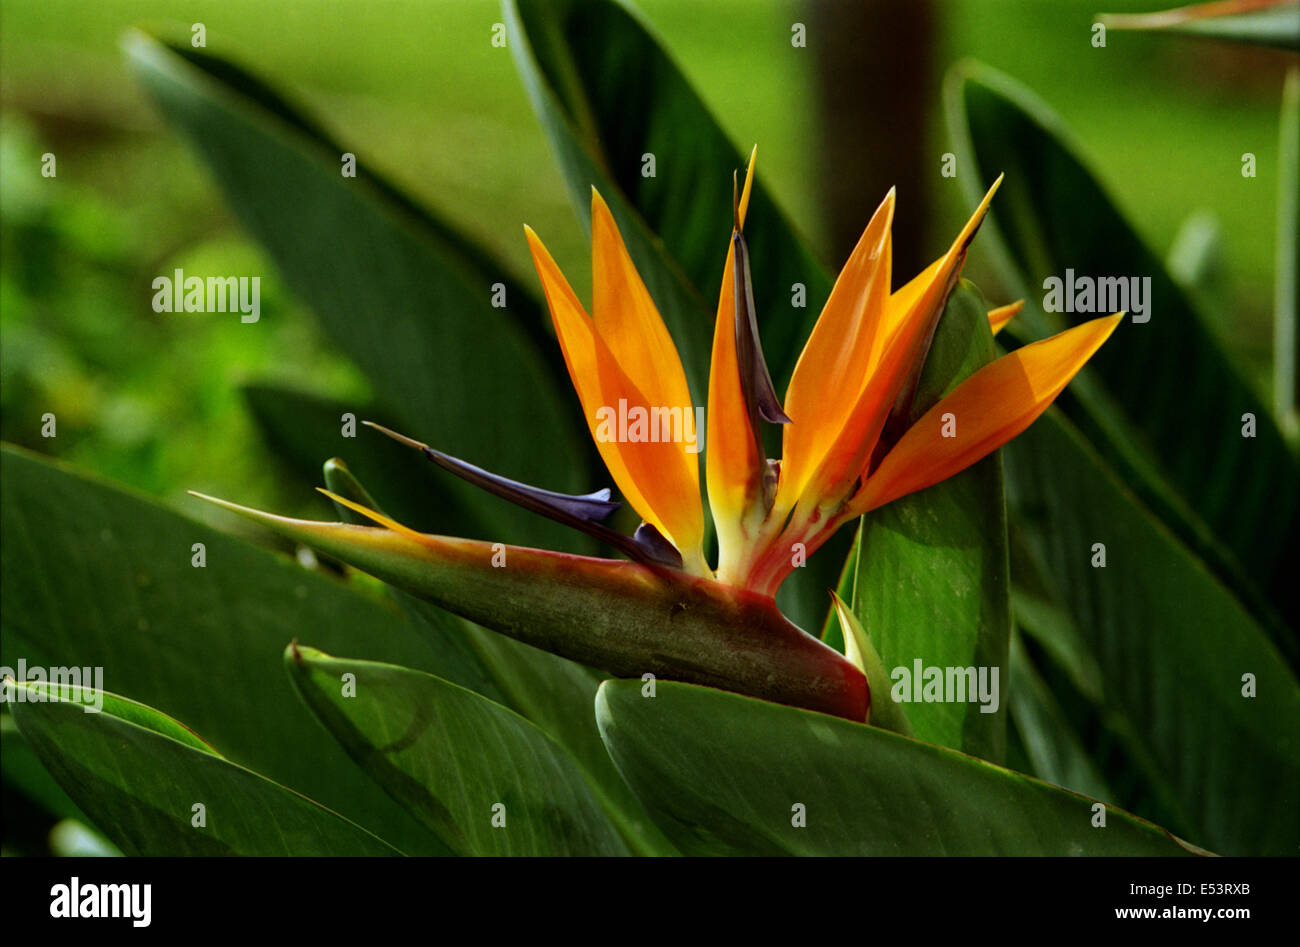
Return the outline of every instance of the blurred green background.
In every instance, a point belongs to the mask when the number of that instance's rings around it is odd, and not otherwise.
[[[208,515],[183,492],[195,488],[286,511],[305,511],[314,500],[277,473],[275,454],[254,427],[237,388],[245,380],[273,380],[346,399],[366,396],[366,384],[277,281],[267,257],[241,232],[209,177],[178,135],[164,127],[124,69],[117,42],[131,24],[205,24],[208,50],[234,58],[308,109],[370,168],[386,176],[505,259],[532,285],[521,223],[530,223],[543,235],[583,296],[589,286],[586,242],[507,51],[490,46],[490,29],[501,17],[495,0],[267,3],[263,0],[194,0],[183,7],[160,0],[7,0],[0,9],[0,209],[0,330],[0,435]],[[939,95],[942,72],[961,57],[979,58],[1024,82],[1065,117],[1100,176],[1154,249],[1164,254],[1198,212],[1213,240],[1208,270],[1213,323],[1263,394],[1268,380],[1278,111],[1283,55],[1191,40],[1112,32],[1105,50],[1089,43],[1097,2],[985,0],[831,5],[801,2],[642,0],[638,5],[740,148],[760,143],[759,173],[823,257],[839,267],[853,233],[891,184],[899,183],[899,215],[914,232],[907,259],[915,266],[939,254],[965,217],[957,183],[938,174],[947,143]],[[263,274],[261,322],[246,326],[233,314],[153,313],[150,281],[178,267],[194,272]],[[968,272],[1000,301],[997,284],[978,256]],[[1165,4],[1100,0],[1102,10],[1141,11]],[[797,21],[809,24],[808,48],[791,48],[790,28]],[[1242,152],[1257,155],[1258,177],[1241,177]],[[45,411],[59,418],[56,439],[39,435]],[[58,177],[40,177],[40,158],[55,153]],[[848,140],[860,154],[832,153],[823,145]],[[844,72],[847,60],[869,65]],[[857,16],[868,28],[846,29]]]

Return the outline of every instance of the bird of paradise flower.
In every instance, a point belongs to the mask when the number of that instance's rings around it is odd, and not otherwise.
[[[379,527],[288,519],[204,496],[463,616],[531,644],[622,676],[656,675],[725,689],[863,721],[870,716],[870,693],[856,647],[849,660],[790,623],[777,609],[773,598],[802,555],[810,555],[848,521],[953,476],[1011,440],[1044,411],[1117,326],[1122,314],[1099,318],[1006,354],[975,372],[910,425],[912,398],[935,328],[1001,178],[991,188],[946,253],[898,290],[891,289],[893,190],[878,207],[841,272],[794,369],[783,403],[778,400],[761,352],[743,228],[754,176],[755,151],[738,195],[717,310],[707,401],[705,480],[718,546],[716,567],[706,560],[704,511],[696,452],[679,440],[616,439],[597,434],[609,405],[624,404],[644,410],[693,404],[679,354],[600,194],[592,192],[593,306],[589,315],[537,234],[524,228],[567,366],[596,446],[616,486],[644,522],[630,537],[604,524],[619,506],[608,489],[577,496],[544,490],[490,473],[408,437],[374,425],[445,469],[524,508],[580,529],[628,555],[629,562],[506,546],[507,568],[495,568],[493,543],[420,534],[385,515],[358,489],[352,498],[321,491]],[[782,425],[781,459],[766,458],[761,426]],[[1015,303],[988,314],[995,333],[1019,310]],[[961,436],[944,436],[945,417],[958,420]]]

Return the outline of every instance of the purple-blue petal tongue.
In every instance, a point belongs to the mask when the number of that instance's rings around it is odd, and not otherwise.
[[[643,549],[648,557],[661,564],[680,569],[682,565],[682,556],[678,549],[661,534],[658,529],[651,524],[643,522],[634,533],[633,542]]]
[[[603,522],[624,504],[610,499],[611,490],[606,487],[586,495],[571,495],[531,486],[490,472],[370,421],[363,423],[408,446],[417,449],[435,464],[486,491],[528,510],[574,528],[622,551],[636,561],[649,565],[667,565],[680,569],[682,562],[680,552],[654,528],[644,523],[633,538],[605,526]],[[648,528],[654,535],[643,537],[642,531]]]
[[[735,343],[742,390],[748,408],[754,436],[761,442],[758,427],[758,419],[774,424],[785,424],[791,421],[780,405],[762,350],[757,326],[747,246],[740,230],[733,229],[733,249],[735,264],[734,298],[735,302]]]
[[[422,446],[422,453],[440,467],[489,492],[539,514],[566,521],[603,522],[622,506],[621,502],[611,501],[611,490],[607,487],[586,495],[571,495],[539,488],[500,476],[428,446]]]

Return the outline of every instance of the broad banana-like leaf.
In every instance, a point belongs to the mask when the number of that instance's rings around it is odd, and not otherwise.
[[[130,855],[365,856],[400,854],[381,839],[316,802],[224,758],[183,724],[148,706],[108,693],[45,683],[7,681],[6,685],[16,722],[41,761],[69,795],[117,845]]]
[[[621,855],[629,853],[569,754],[530,722],[502,705],[430,674],[394,665],[332,657],[314,649],[294,644],[285,650],[285,664],[298,693],[359,766],[445,841],[454,852],[465,855]]]
[[[392,594],[438,655],[437,677],[473,691],[522,715],[562,746],[588,778],[591,789],[635,853],[650,855],[676,854],[613,766],[600,738],[590,707],[603,676],[592,669],[482,628],[394,587]],[[332,493],[372,510],[384,511],[342,460],[334,458],[324,464],[324,480]],[[342,521],[361,525],[368,522],[361,514],[335,500]]]
[[[1297,618],[1291,586],[1300,556],[1300,469],[1265,404],[1214,339],[1200,302],[1174,282],[1086,165],[1062,120],[1033,94],[1008,77],[980,64],[955,66],[946,80],[949,125],[958,159],[986,173],[1005,172],[1006,179],[978,241],[1013,294],[1027,298],[1023,313],[1016,320],[1025,340],[1044,337],[1087,318],[1087,314],[1048,312],[1048,280],[1068,281],[1071,300],[1076,276],[1119,279],[1126,291],[1109,295],[1134,311],[1123,331],[1123,343],[1107,346],[1075,379],[1059,405],[1151,511],[1212,569],[1253,612],[1296,669],[1300,667],[1300,641],[1286,622]],[[1139,317],[1128,278],[1140,276],[1144,312]],[[963,185],[972,201],[980,191],[977,175],[967,175]],[[1254,437],[1241,436],[1247,418],[1255,425]]]
[[[1128,813],[959,752],[872,727],[683,684],[664,682],[648,697],[636,681],[605,681],[597,695],[596,710],[603,737],[620,770],[670,837],[689,855],[1175,855],[1204,854],[1201,850]]]
[[[102,667],[106,685],[195,728],[229,759],[319,801],[414,855],[446,854],[446,847],[360,773],[303,708],[284,679],[278,660],[288,639],[311,636],[320,646],[442,673],[439,658],[396,610],[285,557],[275,556],[131,492],[6,444],[0,457],[0,664],[15,668],[20,657],[31,667]]]
[[[1176,807],[1179,822],[1169,826],[1224,854],[1294,854],[1300,844],[1300,683],[1268,636],[1236,599],[1159,523],[1141,513],[1127,487],[1060,413],[1050,410],[1004,450],[1010,508],[1017,511],[1029,552],[1079,635],[1079,647],[1094,663],[1106,713],[1124,719],[1136,749]],[[1106,550],[1103,568],[1097,549]]]

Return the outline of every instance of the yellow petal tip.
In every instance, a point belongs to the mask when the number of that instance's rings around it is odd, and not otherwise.
[[[425,539],[420,533],[380,513],[338,495],[325,488],[317,487],[316,490],[334,502],[400,535],[417,542],[421,542]]]
[[[1025,303],[1023,298],[1012,303],[989,310],[988,315],[991,331],[995,335],[1023,310]]]

